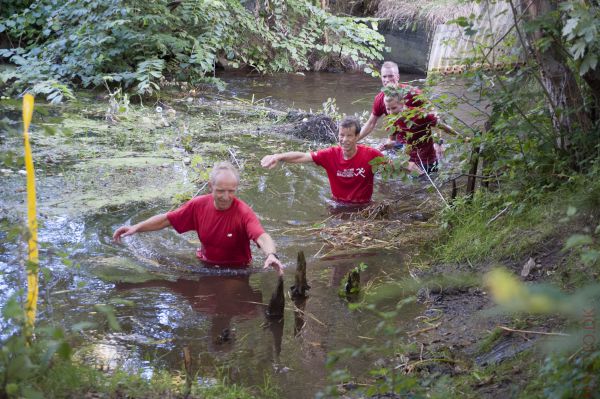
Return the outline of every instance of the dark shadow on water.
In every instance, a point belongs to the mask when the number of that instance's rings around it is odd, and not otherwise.
[[[203,276],[196,280],[180,279],[175,281],[159,280],[153,280],[141,283],[117,283],[114,287],[118,290],[134,290],[161,287],[181,296],[187,301],[196,312],[211,316],[210,338],[212,343],[212,347],[217,350],[226,349],[235,341],[235,332],[231,324],[233,318],[246,319],[255,318],[263,314],[262,297],[261,291],[250,286],[249,281],[250,273],[242,275],[217,275]]]

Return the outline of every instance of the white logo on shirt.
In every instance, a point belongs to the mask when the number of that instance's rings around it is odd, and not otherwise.
[[[364,168],[357,168],[356,171],[353,167],[348,169],[340,170],[337,171],[337,176],[340,177],[351,178],[357,176],[359,176],[366,177]]]
[[[228,233],[227,236],[229,238],[230,238],[234,235],[232,233]]]

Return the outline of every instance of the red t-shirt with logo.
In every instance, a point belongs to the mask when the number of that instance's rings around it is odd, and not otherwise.
[[[371,165],[368,163],[374,158],[384,156],[381,152],[368,146],[358,145],[357,153],[350,159],[346,160],[343,157],[343,152],[340,146],[332,147],[315,152],[311,152],[312,160],[318,165],[323,167],[327,173],[333,198],[337,201],[349,203],[366,203],[370,202],[372,197],[374,176]]]
[[[404,84],[399,84],[398,87],[411,90],[404,97],[405,102],[408,107],[418,107],[423,106],[423,102],[419,99],[415,98],[422,93],[420,89]],[[380,118],[383,115],[387,115],[387,113],[384,101],[385,94],[382,90],[375,98],[372,108],[372,114]]]
[[[396,130],[393,134],[396,135],[396,141],[403,144],[406,144],[409,148],[410,161],[420,164],[428,165],[434,163],[437,159],[431,132],[431,127],[436,126],[438,119],[434,113],[419,113],[417,109],[417,113],[408,120],[405,118],[400,118],[393,123]]]
[[[202,260],[212,264],[234,267],[244,267],[249,265],[252,259],[250,247],[250,240],[255,241],[265,232],[251,208],[241,200],[234,198],[231,206],[225,210],[219,210],[215,208],[212,193],[194,198],[186,203],[176,210],[167,213],[167,218],[175,230],[179,233],[195,230],[201,243],[201,247],[197,252],[197,256]]]

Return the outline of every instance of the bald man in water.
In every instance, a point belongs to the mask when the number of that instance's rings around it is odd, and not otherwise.
[[[235,196],[239,183],[239,173],[229,162],[219,162],[212,168],[209,181],[210,194],[195,197],[176,210],[155,216],[132,226],[122,226],[115,231],[113,238],[116,242],[120,242],[121,238],[142,232],[157,231],[171,226],[179,233],[195,230],[201,243],[197,253],[198,258],[209,266],[236,268],[247,268],[252,260],[249,241],[255,241],[266,256],[263,268],[273,267],[279,275],[283,275],[283,267],[276,253],[276,246],[270,235],[265,232],[252,209],[245,203]]]

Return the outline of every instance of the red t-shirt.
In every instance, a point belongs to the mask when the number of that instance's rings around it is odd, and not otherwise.
[[[358,145],[357,153],[350,160],[344,160],[343,155],[342,148],[338,146],[332,147],[315,152],[311,152],[312,160],[318,165],[322,166],[327,172],[333,198],[337,201],[349,203],[366,203],[370,202],[372,197],[374,176],[371,165],[368,163],[373,159],[384,155],[381,152],[373,148],[361,145]]]
[[[197,255],[201,260],[218,265],[226,265],[232,267],[244,267],[249,265],[252,259],[249,240],[255,241],[265,232],[251,208],[241,200],[234,198],[231,206],[226,210],[219,210],[215,208],[212,193],[194,198],[186,203],[176,210],[167,213],[167,218],[175,230],[179,233],[195,230],[201,243],[201,248],[197,250]]]
[[[416,115],[410,118],[410,122],[403,118],[399,118],[394,124],[396,131],[392,134],[396,135],[396,141],[400,143],[408,145],[410,150],[410,161],[420,164],[428,165],[434,163],[437,159],[431,132],[431,127],[436,126],[438,119],[434,113]]]
[[[404,98],[405,102],[408,107],[419,107],[423,105],[423,103],[420,99],[414,98],[422,93],[420,89],[404,84],[397,85],[402,88],[407,88],[411,90],[406,94]],[[380,118],[383,115],[387,115],[387,113],[384,101],[385,94],[382,90],[375,98],[372,108],[372,114]]]

